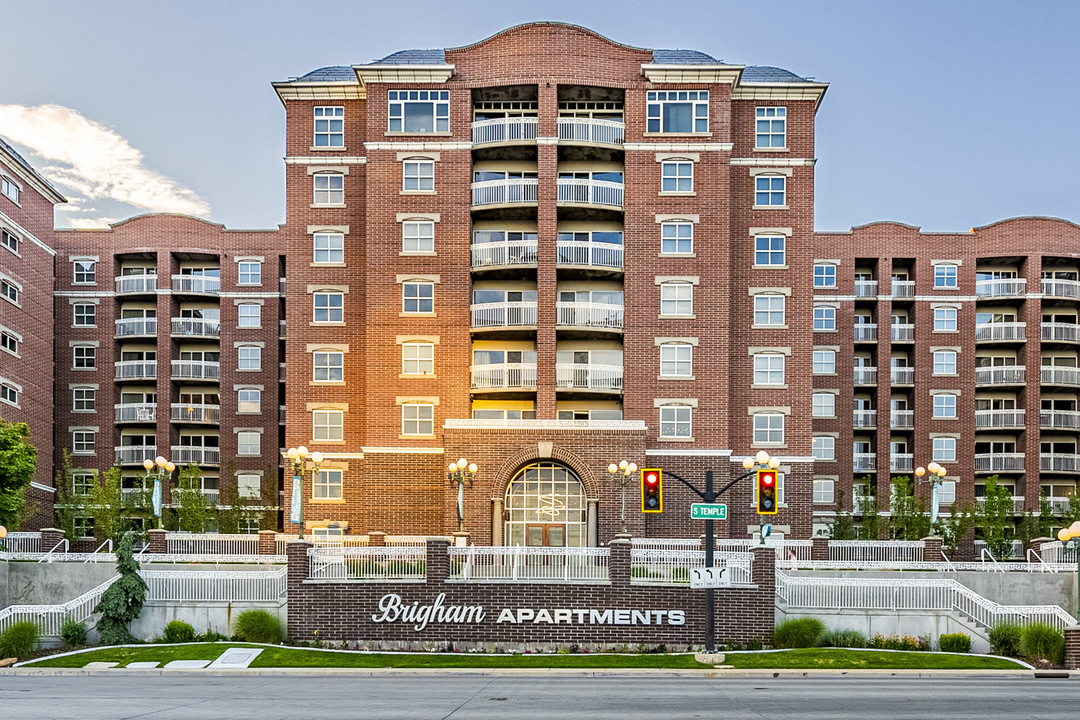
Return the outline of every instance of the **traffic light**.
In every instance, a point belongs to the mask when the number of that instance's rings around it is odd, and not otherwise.
[[[642,469],[641,474],[641,512],[646,513],[658,513],[663,511],[662,494],[662,469]]]
[[[777,492],[777,471],[771,470],[757,470],[757,495],[758,499],[757,508],[757,513],[763,515],[774,515],[778,513]]]

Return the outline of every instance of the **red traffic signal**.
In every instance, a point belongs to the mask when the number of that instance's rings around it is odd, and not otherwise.
[[[757,513],[763,515],[774,515],[778,513],[777,490],[777,472],[774,470],[759,470],[757,473]]]
[[[662,469],[641,469],[641,512],[646,513],[657,513],[662,512]]]

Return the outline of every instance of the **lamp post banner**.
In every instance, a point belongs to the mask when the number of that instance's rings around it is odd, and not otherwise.
[[[161,516],[162,502],[162,490],[160,473],[154,477],[154,483],[152,493],[152,499],[153,513],[155,517],[160,518]]]
[[[292,479],[291,507],[290,510],[290,522],[296,524],[301,523],[302,511],[301,505],[302,501],[301,494],[302,496],[301,479],[298,475],[294,475]]]

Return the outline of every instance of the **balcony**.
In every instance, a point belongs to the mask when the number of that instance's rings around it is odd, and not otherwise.
[[[283,277],[279,277],[279,294],[285,297],[287,286],[287,278]]]
[[[1024,366],[1010,365],[1004,366],[976,367],[975,372],[975,386],[1024,385],[1025,381],[1026,370]]]
[[[557,302],[557,326],[572,327],[593,328],[607,330],[619,330],[623,329],[624,309],[622,305],[586,302]]]
[[[622,121],[600,119],[561,117],[557,119],[558,127],[558,137],[561,142],[580,143],[610,146],[621,146],[624,142],[624,126]]]
[[[144,274],[142,275],[126,275],[115,278],[116,290],[116,295],[152,294],[156,294],[157,286],[157,276]]]
[[[1041,384],[1046,385],[1058,385],[1072,387],[1080,387],[1080,369],[1074,367],[1060,366],[1041,366]]]
[[[278,407],[278,418],[280,427],[286,425],[286,406],[282,405]]]
[[[537,136],[538,122],[538,117],[519,116],[513,117],[496,118],[476,121],[472,122],[472,141],[475,146],[501,143],[522,143],[535,140]]]
[[[216,447],[180,446],[171,446],[171,459],[177,466],[190,464],[203,465],[216,465],[220,464],[220,449]]]
[[[286,327],[287,327],[285,318],[284,319],[279,320],[279,339],[284,340],[286,337]]]
[[[890,326],[891,334],[891,340],[894,342],[914,342],[915,336],[915,328],[914,324],[906,323],[895,323]]]
[[[537,256],[537,241],[532,239],[527,241],[502,241],[478,243],[471,244],[471,265],[473,269],[481,269],[511,266],[536,266],[538,261]]]
[[[476,390],[534,390],[537,384],[536,375],[536,363],[503,363],[501,364],[475,365],[471,367],[471,389]]]
[[[218,489],[200,489],[200,493],[206,503],[212,506],[218,506],[220,494]]]
[[[875,508],[875,498],[872,496],[859,496],[857,495],[853,497],[853,513],[858,514],[863,514]]]
[[[1025,428],[1025,417],[1026,411],[1022,409],[1002,409],[998,410],[975,410],[975,430],[1010,429],[1021,430]]]
[[[157,406],[153,403],[127,403],[114,405],[115,415],[115,423],[155,423]]]
[[[1040,426],[1044,429],[1053,429],[1080,430],[1080,412],[1063,410],[1040,410]]]
[[[860,323],[854,325],[854,342],[877,342],[877,332],[878,328],[877,324],[869,323]]]
[[[892,297],[895,299],[913,299],[915,296],[915,285],[914,281],[892,280]]]
[[[207,338],[218,339],[220,336],[220,322],[216,320],[212,320],[189,318],[172,318],[171,329],[172,335],[177,336]]]
[[[1020,472],[1024,471],[1025,453],[1005,453],[974,454],[975,473]]]
[[[157,335],[157,318],[124,318],[115,320],[115,337],[119,338],[123,338],[143,336],[150,336],[152,337]]]
[[[976,297],[981,298],[1000,298],[1021,297],[1025,296],[1027,279],[1022,278],[999,278],[1001,279],[981,280],[976,282]]]
[[[279,371],[278,376],[279,382],[286,382],[286,363],[279,363]]]
[[[1024,513],[1025,496],[1011,496],[1010,499],[1011,502],[1012,514],[1016,515],[1020,515]],[[986,501],[986,497],[976,497],[975,500],[977,510],[981,511],[985,508]]]
[[[890,456],[890,473],[909,473],[914,471],[914,453],[892,453]]]
[[[471,328],[476,329],[502,328],[513,327],[535,327],[537,323],[537,303],[533,301],[526,302],[500,302],[477,304],[471,305]]]
[[[906,366],[895,366],[890,368],[890,382],[894,385],[910,385],[914,384],[914,367]]]
[[[557,363],[556,370],[557,390],[581,390],[615,392],[621,392],[623,385],[623,366],[592,364],[579,364]]]
[[[1080,342],[1080,325],[1072,323],[1048,322],[1041,323],[1041,337],[1043,341],[1054,342],[1075,343]]]
[[[561,266],[588,267],[622,270],[623,266],[623,245],[612,243],[589,241],[557,241],[557,264]]]
[[[156,360],[145,361],[143,360],[135,361],[119,361],[115,363],[115,378],[117,381],[140,380],[156,380],[157,376],[157,364]]]
[[[502,179],[481,181],[472,183],[472,207],[478,207],[513,205],[537,205],[537,178],[516,178],[514,179]]]
[[[624,188],[623,183],[608,181],[572,178],[559,178],[557,201],[558,205],[586,205],[622,209],[624,196]]]
[[[890,414],[890,429],[910,429],[914,427],[914,411],[905,409],[892,410]]]
[[[1080,454],[1074,453],[1040,453],[1040,472],[1080,473]]]
[[[856,298],[876,298],[878,293],[878,280],[856,280],[854,284],[854,293]]]
[[[617,430],[621,431],[632,430],[642,431],[646,429],[644,421],[637,420],[565,419],[512,419],[490,418],[486,419],[464,418],[449,418],[444,421],[444,428],[479,430],[487,430],[491,428],[522,428],[542,430],[576,430],[584,428],[603,430]]]
[[[1069,511],[1070,503],[1070,497],[1044,496],[1048,501],[1050,505],[1052,513],[1057,514],[1063,514]]]
[[[856,366],[854,369],[854,386],[871,386],[877,384],[877,367],[869,366]]]
[[[126,446],[118,446],[114,447],[116,457],[122,465],[133,465],[142,466],[144,460],[148,459],[155,459],[158,455],[156,445],[130,445]]]
[[[1056,279],[1042,279],[1042,292],[1044,296],[1049,297],[1073,300],[1080,300],[1080,282],[1072,280]]]
[[[172,379],[193,380],[203,380],[220,381],[220,363],[209,361],[181,360],[171,360]]]
[[[877,410],[853,410],[853,427],[858,428],[872,428],[876,427],[877,419]]]
[[[1000,322],[998,323],[976,324],[975,342],[1022,342],[1026,340],[1026,322]]]
[[[174,293],[201,295],[218,295],[220,292],[220,278],[216,277],[200,275],[190,275],[183,274],[172,276],[172,289]]]
[[[220,422],[220,405],[200,404],[172,403],[170,417],[172,423],[181,423],[216,424]]]
[[[876,453],[853,453],[853,468],[854,472],[876,472]]]

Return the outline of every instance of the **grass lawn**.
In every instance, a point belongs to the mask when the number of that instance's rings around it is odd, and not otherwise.
[[[888,652],[873,650],[857,650],[816,648],[812,649],[798,649],[775,653],[736,653],[727,655],[724,664],[740,669],[966,669],[976,670],[997,669],[1027,669],[1021,665],[1008,660],[975,655],[952,655],[917,652]]]

